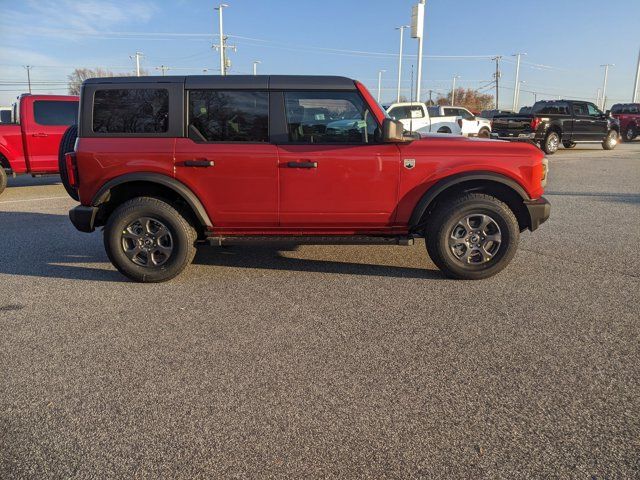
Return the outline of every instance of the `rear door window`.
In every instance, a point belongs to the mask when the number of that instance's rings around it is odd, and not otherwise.
[[[34,118],[36,123],[40,125],[55,126],[67,126],[76,124],[78,116],[78,102],[72,101],[50,101],[40,100],[34,102]]]
[[[97,90],[94,95],[93,114],[93,132],[109,134],[142,134],[165,133],[168,129],[169,101],[169,93],[167,89],[113,89]]]
[[[268,124],[269,92],[253,91],[189,90],[189,135],[191,139],[209,142],[269,142]]]
[[[587,105],[582,103],[574,103],[573,106],[574,114],[577,116],[588,116],[588,112]]]
[[[403,119],[407,119],[424,118],[424,111],[422,107],[418,105],[413,106],[400,106],[392,108],[389,112],[389,115],[393,118],[397,120]]]

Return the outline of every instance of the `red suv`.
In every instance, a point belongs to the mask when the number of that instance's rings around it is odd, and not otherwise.
[[[632,142],[640,133],[640,103],[632,103],[628,104],[616,104],[611,107],[611,115],[619,120],[620,124],[621,137],[626,142]]]
[[[197,242],[224,245],[284,242],[288,244],[370,244],[411,245],[416,237],[426,237],[427,251],[436,265],[451,277],[467,279],[487,278],[504,268],[514,256],[521,230],[534,230],[549,217],[550,206],[542,196],[548,166],[541,151],[531,145],[439,135],[418,139],[404,134],[401,123],[390,118],[361,83],[344,77],[312,76],[178,76],[90,79],[83,84],[75,150],[67,154],[63,182],[79,196],[81,204],[70,211],[70,219],[79,231],[88,232],[104,225],[104,242],[108,256],[119,271],[136,281],[153,282],[168,280],[181,272],[193,259]],[[72,146],[76,129],[72,127],[62,142]]]

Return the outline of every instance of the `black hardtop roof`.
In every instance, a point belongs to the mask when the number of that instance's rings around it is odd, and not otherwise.
[[[238,89],[255,89],[318,90],[352,90],[356,89],[354,80],[345,77],[337,76],[280,75],[229,75],[225,76],[215,75],[195,75],[191,76],[152,76],[130,77],[111,77],[91,78],[84,81],[83,85],[141,84],[183,83],[185,88]]]

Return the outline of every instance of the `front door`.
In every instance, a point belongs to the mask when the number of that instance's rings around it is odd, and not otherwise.
[[[24,130],[28,163],[30,173],[54,173],[58,171],[58,150],[62,136],[70,125],[77,124],[78,112],[78,101],[48,99],[46,100],[35,100],[30,111],[24,112],[21,120]]]
[[[288,141],[278,144],[279,166],[280,225],[284,228],[309,232],[318,231],[342,232],[381,231],[390,229],[394,220],[398,191],[400,150],[396,145],[380,143],[381,128],[358,92],[326,91],[308,92],[284,92],[284,99]]]
[[[176,138],[175,167],[176,178],[191,188],[201,200],[216,229],[227,229],[244,231],[277,227],[278,188],[277,147],[269,143],[268,132],[268,113],[269,95],[267,91],[218,90],[214,89],[194,89],[188,91],[188,138]]]
[[[588,112],[590,119],[590,134],[593,140],[599,141],[603,140],[606,136],[608,132],[608,123],[607,118],[604,113],[597,108],[594,104],[588,102],[587,106]]]

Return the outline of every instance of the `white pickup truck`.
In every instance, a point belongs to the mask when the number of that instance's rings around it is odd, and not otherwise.
[[[461,134],[461,127],[457,120],[456,116],[439,116],[436,118],[432,118],[429,113],[428,108],[424,103],[418,102],[400,102],[391,104],[387,109],[388,114],[395,119],[401,121],[407,131],[422,133],[436,133]]]
[[[432,121],[442,118],[450,119],[454,115],[461,129],[461,134],[465,136],[476,137],[489,138],[491,131],[491,121],[484,118],[478,117],[465,108],[461,107],[445,106],[435,106],[427,108]]]

